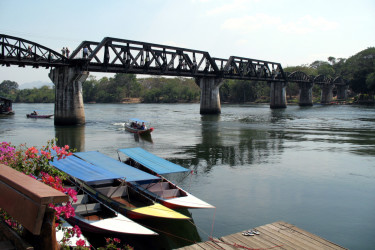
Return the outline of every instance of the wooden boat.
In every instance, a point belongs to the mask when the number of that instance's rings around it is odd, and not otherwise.
[[[189,193],[160,175],[181,172],[187,172],[189,170],[150,153],[149,152],[138,147],[138,148],[119,149],[118,151],[123,153],[130,158],[124,162],[143,171],[162,177],[158,182],[140,183],[142,182],[132,182],[133,187],[139,191],[158,201],[162,204],[170,208],[214,208],[214,207]]]
[[[69,175],[74,183],[83,188],[87,193],[92,195],[100,201],[123,215],[133,219],[159,218],[168,219],[190,219],[190,218],[160,204],[156,203],[146,196],[141,195],[132,188],[125,179],[132,179],[141,181],[145,179],[148,181],[153,181],[158,179],[158,177],[150,175],[144,172],[138,170],[141,174],[134,171],[126,171],[116,172],[117,168],[124,169],[110,162],[120,163],[120,162],[98,152],[92,152],[90,156],[98,165],[91,164],[80,158],[82,154],[91,152],[85,152],[83,153],[75,153],[75,155],[69,156],[64,159],[51,161],[51,164]],[[102,168],[103,163],[106,167]]]
[[[82,189],[78,189],[77,201],[72,204],[75,210],[75,216],[65,219],[72,225],[77,225],[83,230],[94,233],[105,234],[116,234],[121,235],[125,234],[142,235],[156,235],[158,234],[142,226],[128,218],[117,212],[95,199],[90,195],[83,192]]]
[[[0,115],[14,115],[15,113],[12,109],[12,100],[2,97],[0,97]]]
[[[150,135],[152,131],[153,133],[154,128],[152,127],[148,128],[142,127],[142,124],[146,124],[149,122],[136,118],[132,118],[127,122],[125,124],[125,130],[129,132],[134,133],[141,135]]]
[[[27,118],[50,118],[54,115],[42,115],[34,114],[30,113],[32,114],[26,114]]]

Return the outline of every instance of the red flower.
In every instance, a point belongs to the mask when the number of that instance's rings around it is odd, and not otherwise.
[[[79,246],[85,246],[85,241],[82,239],[78,239],[80,240],[76,241],[76,245]]]

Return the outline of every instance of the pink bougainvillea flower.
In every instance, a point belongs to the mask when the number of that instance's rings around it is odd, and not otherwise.
[[[85,247],[85,241],[82,239],[78,239],[80,240],[76,241],[76,245],[79,246]]]

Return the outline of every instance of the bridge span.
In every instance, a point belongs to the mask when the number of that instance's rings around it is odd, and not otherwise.
[[[332,101],[332,90],[335,85],[342,99],[346,98],[347,83],[340,77],[331,79],[323,75],[313,77],[300,72],[289,73],[284,71],[280,63],[235,56],[231,56],[227,59],[212,57],[208,52],[184,48],[106,37],[100,42],[84,41],[67,57],[53,50],[34,42],[11,36],[0,34],[0,63],[4,66],[17,65],[21,67],[30,66],[37,68],[42,67],[51,68],[49,76],[56,87],[55,98],[55,125],[85,124],[85,119],[82,92],[82,84],[87,78],[90,72],[126,73],[139,74],[193,77],[201,90],[200,109],[200,114],[219,114],[221,110],[219,91],[224,79],[263,81],[270,83],[271,87],[271,95],[270,108],[286,108],[286,88],[287,82],[298,82],[300,89],[300,105],[312,105],[312,86],[319,83],[322,87],[322,103],[328,103]]]

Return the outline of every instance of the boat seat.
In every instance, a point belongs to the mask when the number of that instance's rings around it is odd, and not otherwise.
[[[166,199],[171,198],[179,197],[180,196],[180,192],[179,189],[167,189],[169,190],[165,190],[153,192],[154,193],[161,197]]]
[[[118,187],[114,187],[110,186],[112,187],[105,187],[97,188],[95,189],[106,196],[115,197],[122,197],[127,195],[127,187],[125,186]]]
[[[101,210],[100,208],[100,204],[98,203],[89,203],[91,204],[86,204],[72,205],[75,210],[75,213],[80,214],[90,214],[95,213]]]
[[[171,189],[170,188],[169,183],[167,182],[158,182],[160,183],[151,184],[150,186],[150,184],[146,186],[147,190],[151,191],[152,192],[160,191],[165,190]]]
[[[81,195],[77,195],[77,200],[76,202],[72,202],[72,199],[70,199],[73,205],[74,204],[84,204],[88,202],[88,196],[85,194],[79,194]]]

